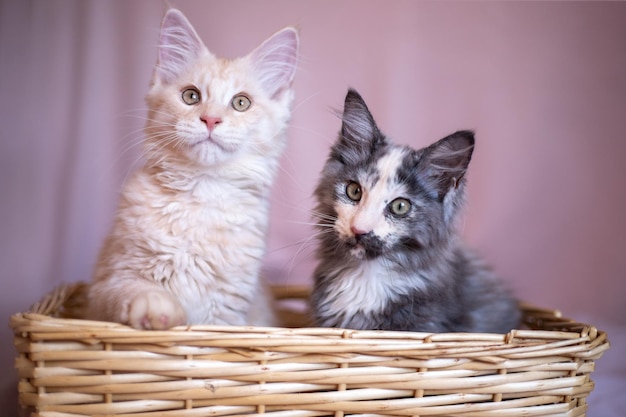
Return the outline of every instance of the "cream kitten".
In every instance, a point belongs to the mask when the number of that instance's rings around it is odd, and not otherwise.
[[[286,129],[290,114],[299,41],[297,31],[289,27],[278,32],[245,57],[229,60],[216,57],[206,48],[189,22],[179,10],[170,9],[162,21],[157,62],[147,100],[149,110],[145,142],[146,163],[125,184],[114,225],[103,246],[88,294],[87,318],[124,323],[139,329],[163,329],[182,324],[275,325],[270,300],[258,278],[265,250],[270,190],[286,140]]]

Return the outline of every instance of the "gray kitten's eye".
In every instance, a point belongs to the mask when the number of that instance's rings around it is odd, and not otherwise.
[[[234,96],[231,103],[233,108],[234,109],[239,112],[243,112],[249,109],[251,105],[251,101],[246,95],[242,94],[237,94],[239,95]]]
[[[196,104],[200,102],[201,96],[199,91],[195,88],[187,88],[189,89],[185,89],[182,93],[182,99],[184,103],[188,105],[192,105]]]
[[[356,201],[360,201],[360,200],[362,196],[362,190],[360,184],[359,184],[355,182],[350,182],[346,187],[346,194],[351,200]]]
[[[390,210],[394,215],[401,216],[406,215],[409,211],[411,207],[411,203],[406,199],[402,198],[397,198],[390,203],[389,208],[390,206]]]

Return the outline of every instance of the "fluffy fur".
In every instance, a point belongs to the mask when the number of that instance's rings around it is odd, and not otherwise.
[[[189,22],[180,11],[171,8],[162,20],[157,62],[147,100],[149,113],[145,131],[145,164],[125,184],[113,228],[102,248],[88,295],[87,318],[120,322],[141,329],[161,329],[183,324],[274,325],[269,297],[258,279],[265,250],[269,193],[286,140],[285,134],[293,96],[292,83],[295,73],[299,41],[296,30],[289,27],[279,31],[246,56],[231,60],[217,58],[206,48]]]
[[[416,150],[391,143],[379,129],[361,96],[351,89],[346,96],[341,133],[331,150],[315,193],[318,202],[315,213],[318,218],[319,240],[318,257],[312,301],[316,325],[347,328],[439,332],[507,332],[518,324],[520,316],[516,301],[480,260],[463,246],[455,226],[465,191],[465,174],[474,148],[474,134],[469,131],[459,131],[423,149]]]

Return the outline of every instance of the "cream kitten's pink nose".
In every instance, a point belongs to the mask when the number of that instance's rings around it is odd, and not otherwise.
[[[218,124],[222,123],[222,119],[218,117],[202,116],[201,115],[201,120],[206,124],[209,130],[210,131],[214,130],[217,124]]]

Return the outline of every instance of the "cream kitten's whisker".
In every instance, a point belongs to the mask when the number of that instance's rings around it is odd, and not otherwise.
[[[144,133],[141,137],[141,143],[147,148],[153,146],[158,143],[165,140],[170,140],[170,138],[173,134],[169,132],[164,132],[166,131],[161,132],[156,132]],[[133,147],[137,146],[137,142],[132,144]]]
[[[317,139],[318,138],[324,140],[324,142],[330,145],[331,143],[328,139],[326,135],[318,130],[304,126],[302,126],[294,124],[290,124],[290,128],[293,129],[303,132],[309,133],[313,133]]]
[[[322,92],[320,91],[310,94],[306,97],[299,100],[298,101],[298,102],[294,104],[294,106],[292,114],[296,114],[300,109],[303,105],[308,104],[308,102],[314,98],[319,96]]]
[[[150,111],[150,109],[142,108],[132,109],[122,113],[120,113],[126,117],[130,117],[135,118],[142,120],[149,121],[153,121],[157,122],[159,120],[149,116],[149,115],[157,116],[161,115],[167,118],[172,118],[172,114],[168,112],[154,109]],[[146,112],[148,112],[148,116],[146,116]]]
[[[146,141],[147,145],[146,147],[148,151],[154,151],[159,152],[172,143],[176,144],[182,140],[177,134],[169,132],[164,132],[148,135],[146,137]]]
[[[145,140],[145,125],[144,125],[129,132],[122,137],[122,141],[123,145],[118,156],[117,157],[110,168],[112,170],[115,165],[119,162],[121,158],[135,148],[144,144]],[[141,108],[139,109],[132,109],[121,113],[122,116],[130,118],[134,118],[146,121],[151,120],[144,115],[133,114],[140,111],[145,112],[146,108]],[[128,167],[134,168],[142,157],[141,154],[133,160]],[[126,174],[130,173],[130,169]],[[126,177],[125,175],[124,182]]]

